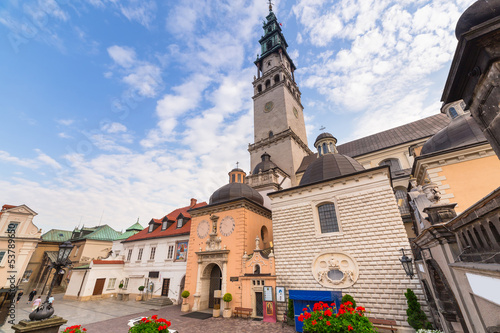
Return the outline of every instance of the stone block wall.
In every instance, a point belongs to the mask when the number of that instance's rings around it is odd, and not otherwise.
[[[319,186],[315,185],[272,197],[273,224],[276,264],[277,286],[285,286],[286,290],[340,290],[344,294],[348,293],[354,297],[359,305],[364,306],[372,317],[383,319],[393,319],[401,326],[408,326],[406,319],[407,304],[404,294],[407,288],[411,288],[421,300],[421,304],[425,305],[420,284],[416,278],[411,280],[407,277],[399,260],[402,255],[399,249],[410,247],[392,188],[386,175],[353,180],[345,180]],[[329,289],[317,282],[312,273],[311,265],[318,254],[327,251],[341,251],[350,255],[358,263],[359,277],[351,287],[340,289]],[[313,212],[318,202],[329,201],[335,202],[339,224],[341,229],[339,233],[317,234]],[[279,313],[283,313],[287,304],[279,304]]]

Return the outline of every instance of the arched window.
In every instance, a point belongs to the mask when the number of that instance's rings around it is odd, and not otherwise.
[[[266,80],[265,85],[265,87],[266,89],[270,87],[271,83],[270,80]]]
[[[323,233],[334,232],[338,232],[339,230],[338,224],[335,207],[334,203],[325,203],[318,206],[318,213],[320,222],[321,232]]]
[[[462,232],[462,237],[465,242],[466,247],[467,246],[470,246],[467,238],[465,234]]]
[[[489,222],[489,226],[492,233],[494,237],[497,244],[500,244],[500,235],[497,230],[495,226],[492,222]]]
[[[258,93],[262,92],[262,85],[259,84],[257,87],[257,89]]]
[[[492,248],[492,244],[490,239],[486,231],[486,230],[482,224],[480,227],[482,234],[486,241],[489,248]]]
[[[318,149],[319,156],[322,156],[321,144],[320,146],[319,144]]]
[[[457,117],[458,115],[458,114],[455,108],[453,107],[452,106],[449,110],[450,117],[453,119]]]
[[[270,40],[268,40],[266,45],[267,47],[267,51],[269,51],[272,47],[272,41]]]
[[[396,188],[395,191],[395,196],[398,203],[399,210],[401,215],[411,214],[410,213],[410,211],[407,198],[407,194],[406,189],[402,188]]]
[[[474,234],[476,237],[478,241],[480,246],[483,248],[484,248],[484,244],[476,228],[474,226],[473,229]]]
[[[467,230],[467,234],[472,244],[472,247],[475,249],[477,249],[477,246],[473,237],[472,236],[472,235],[469,230]]]
[[[324,143],[323,143],[322,147],[323,145],[323,151],[325,155],[328,151],[327,145],[328,144]]]
[[[242,182],[241,179],[241,174],[238,174],[238,182],[241,183]]]
[[[231,182],[235,183],[234,182],[236,181],[236,177],[235,176],[237,175],[233,174],[230,176],[232,177]]]
[[[260,267],[257,263],[254,267],[254,274],[260,274]]]
[[[379,166],[388,165],[390,168],[391,172],[397,171],[401,170],[401,166],[398,159],[392,158],[391,159],[387,159],[379,163]]]
[[[262,226],[261,231],[261,239],[264,244],[268,239],[268,231],[266,227],[267,226]]]
[[[280,82],[280,79],[279,74],[276,74],[274,77],[274,82],[275,84]]]

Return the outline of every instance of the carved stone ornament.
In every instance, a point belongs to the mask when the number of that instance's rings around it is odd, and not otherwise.
[[[333,252],[324,252],[320,254],[313,260],[312,267],[312,273],[317,282],[325,287],[334,288],[346,288],[352,286],[357,280],[359,276],[359,271],[357,263],[351,256],[343,252],[331,251]]]

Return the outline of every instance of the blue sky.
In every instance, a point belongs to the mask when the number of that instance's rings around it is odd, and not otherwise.
[[[26,204],[38,213],[34,223],[45,231],[54,228],[71,229],[79,224],[94,225],[107,223],[118,230],[124,229],[139,219],[144,226],[152,217],[158,218],[178,207],[188,205],[191,197],[207,201],[212,192],[227,182],[227,173],[238,161],[245,170],[249,169],[247,146],[253,138],[252,80],[256,72],[253,62],[260,51],[259,41],[268,6],[265,0],[204,1],[200,0],[166,1],[142,0],[9,0],[0,4],[0,109],[3,120],[0,135],[0,204]],[[474,0],[464,0],[310,0],[276,1],[274,9],[289,45],[288,51],[297,66],[296,79],[301,89],[309,141],[313,143],[322,125],[339,139],[339,144],[438,113],[441,105],[440,98],[457,42],[453,31],[460,15]]]

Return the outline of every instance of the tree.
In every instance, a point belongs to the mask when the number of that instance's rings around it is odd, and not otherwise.
[[[407,314],[407,320],[410,326],[416,330],[423,329],[432,329],[432,324],[427,320],[427,316],[421,308],[421,306],[418,301],[416,296],[411,289],[407,289],[407,292],[404,294],[407,299],[408,309],[406,310]]]

